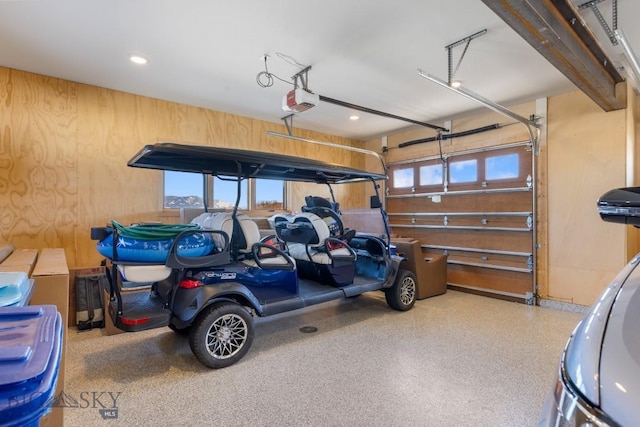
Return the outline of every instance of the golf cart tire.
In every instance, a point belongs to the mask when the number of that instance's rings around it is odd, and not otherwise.
[[[169,324],[168,327],[177,334],[183,336],[187,336],[190,334],[191,326],[183,327],[185,328],[180,328],[172,324]]]
[[[213,305],[199,314],[192,326],[189,335],[189,341],[192,352],[203,365],[215,369],[227,367],[237,362],[249,351],[254,338],[254,328],[252,315],[240,305],[235,303],[222,303]]]
[[[417,290],[417,280],[415,275],[410,271],[404,270],[400,270],[397,275],[393,286],[386,290],[385,293],[387,304],[392,308],[399,311],[406,311],[412,308],[416,300]]]

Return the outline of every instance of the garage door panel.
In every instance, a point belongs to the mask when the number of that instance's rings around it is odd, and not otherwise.
[[[465,286],[482,289],[483,290],[501,292],[524,296],[526,293],[531,291],[531,282],[532,278],[530,273],[522,273],[507,271],[502,271],[462,265],[448,264],[447,280],[449,284]]]
[[[531,252],[531,242],[525,238],[531,236],[521,236],[517,233],[501,232],[472,232],[461,230],[436,230],[400,229],[394,228],[393,233],[403,237],[411,237],[419,240],[422,245],[436,245],[456,247],[464,247],[484,249],[527,252]]]
[[[530,220],[527,216],[469,215],[418,216],[402,216],[392,215],[392,226],[418,228],[423,227],[427,228],[448,227],[452,228],[459,227],[479,228],[490,230],[493,228],[504,228],[515,229],[512,231],[526,231],[529,229],[528,222]]]
[[[522,253],[522,255],[516,255],[498,254],[490,252],[471,252],[463,250],[450,250],[424,249],[425,258],[427,258],[445,253],[448,255],[448,260],[452,263],[481,266],[482,265],[488,268],[505,269],[510,269],[514,271],[522,270],[531,271],[530,257],[528,253]]]
[[[531,200],[532,194],[530,190],[507,193],[487,193],[456,195],[441,195],[438,203],[433,202],[434,198],[409,196],[400,198],[395,198],[391,197],[387,199],[387,209],[389,213],[422,212],[436,213],[457,212],[489,212],[488,207],[497,212],[531,212]]]

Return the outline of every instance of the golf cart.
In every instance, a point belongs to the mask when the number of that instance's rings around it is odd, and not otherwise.
[[[311,159],[245,150],[165,143],[146,146],[128,162],[131,167],[198,173],[234,180],[237,184],[237,199],[232,212],[204,212],[169,239],[156,235],[145,238],[145,233],[171,227],[143,224],[124,227],[115,222],[112,226],[92,228],[92,239],[99,241],[98,249],[104,255],[110,294],[109,314],[114,325],[121,330],[132,332],[167,326],[179,333],[188,334],[191,349],[199,361],[210,368],[223,368],[237,362],[248,352],[254,337],[253,316],[263,317],[341,298],[353,297],[368,291],[384,291],[388,305],[394,309],[404,311],[411,309],[416,299],[416,279],[412,272],[401,269],[402,257],[391,253],[387,216],[380,202],[378,181],[386,179],[386,175],[341,166]],[[318,197],[307,197],[299,214],[276,214],[270,220],[274,234],[262,238],[256,222],[238,210],[243,181],[250,178],[271,179],[329,185],[332,201]],[[330,185],[369,181],[375,189],[371,207],[378,210],[386,232],[381,236],[349,230],[343,223]],[[123,282],[148,283],[151,292],[121,292]],[[166,254],[154,259],[131,256],[157,244]]]

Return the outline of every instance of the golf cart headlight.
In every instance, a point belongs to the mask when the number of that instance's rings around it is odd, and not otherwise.
[[[555,426],[560,427],[607,427],[613,425],[606,421],[604,415],[597,409],[592,406],[572,391],[561,377],[557,382],[555,390],[556,413]]]

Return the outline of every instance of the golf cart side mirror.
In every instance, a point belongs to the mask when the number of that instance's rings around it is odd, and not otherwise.
[[[603,221],[635,225],[633,226],[640,227],[640,187],[630,187],[611,190],[601,196],[597,201],[598,211]]]
[[[371,196],[370,199],[370,208],[372,209],[381,208],[382,206],[381,200],[380,200],[379,196]]]

